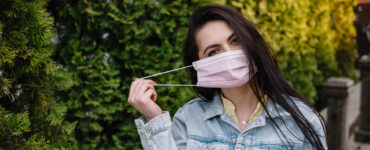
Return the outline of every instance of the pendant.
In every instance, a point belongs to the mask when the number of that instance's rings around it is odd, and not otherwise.
[[[246,121],[241,121],[242,125],[246,126],[244,125],[246,125]]]

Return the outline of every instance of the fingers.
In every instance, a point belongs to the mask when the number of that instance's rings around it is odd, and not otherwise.
[[[157,84],[154,81],[146,79],[135,79],[131,84],[129,95],[129,99],[128,100],[130,104],[148,120],[150,120],[155,117],[163,113],[160,107],[155,102],[157,97],[157,93],[155,91],[153,84]]]
[[[131,103],[136,102],[137,100],[152,99],[154,102],[158,94],[156,94],[154,86],[151,84],[155,84],[155,82],[151,80],[145,79],[135,79],[131,84],[128,101]],[[149,89],[150,89],[154,92],[152,94],[153,96],[151,97],[143,97],[148,90]]]
[[[134,98],[135,89],[137,84],[136,79],[134,79],[136,80],[132,82],[130,88],[128,101],[131,102],[132,102],[132,101]]]
[[[144,97],[148,98],[152,97],[150,96],[155,92],[151,89],[148,90],[144,93]]]
[[[152,97],[152,100],[155,102],[157,99],[157,94],[154,90],[154,93]]]
[[[149,88],[153,90],[153,93],[151,98],[153,102],[155,102],[157,98],[157,94],[155,89],[153,85],[154,84],[156,84],[156,82],[151,80],[149,81],[150,85]]]
[[[133,82],[135,82],[133,94],[136,95],[137,95],[138,91],[140,86],[143,81],[142,79],[135,79],[135,81]]]
[[[152,97],[151,96],[152,101],[154,101],[155,103],[157,96],[157,94],[153,85],[150,85],[152,86],[148,87],[154,91]]]
[[[145,79],[136,79],[135,81],[139,82],[138,83],[138,84],[135,89],[135,91],[139,91],[139,89],[141,89],[143,85],[141,84],[147,83],[151,84],[155,84],[155,82],[151,80]]]
[[[148,87],[148,82],[144,80],[142,80],[139,84],[137,88],[137,93],[142,95],[143,93],[144,95],[145,91],[147,91]]]
[[[151,88],[149,88],[144,94],[144,95],[146,98],[150,98],[153,102],[155,102],[157,97],[157,93],[155,92],[156,91]]]

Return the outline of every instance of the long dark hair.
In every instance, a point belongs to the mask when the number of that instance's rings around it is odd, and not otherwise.
[[[188,32],[184,48],[184,63],[186,66],[199,59],[198,54],[198,47],[196,44],[195,37],[196,31],[209,21],[222,20],[226,22],[234,31],[249,61],[251,72],[255,72],[253,65],[255,65],[258,71],[249,82],[254,93],[265,109],[270,119],[273,123],[274,129],[282,133],[286,141],[288,141],[285,135],[277,124],[272,118],[266,107],[262,101],[261,94],[266,94],[273,102],[275,108],[277,104],[281,106],[289,113],[295,121],[308,141],[317,149],[324,149],[324,143],[321,143],[319,136],[320,136],[314,129],[312,124],[304,116],[293,101],[291,97],[297,98],[309,107],[320,119],[321,125],[323,126],[326,139],[326,126],[321,115],[317,111],[317,110],[308,103],[305,98],[294,89],[281,74],[277,64],[276,59],[272,54],[270,48],[261,35],[250,21],[245,18],[236,10],[224,6],[212,5],[199,8],[190,16],[188,27]],[[211,100],[215,93],[216,92],[220,92],[220,88],[210,88],[194,87],[195,92],[204,100]],[[188,71],[192,84],[197,84],[197,73],[193,68],[189,68]],[[280,119],[285,123],[279,115]],[[292,145],[288,142],[290,146]]]

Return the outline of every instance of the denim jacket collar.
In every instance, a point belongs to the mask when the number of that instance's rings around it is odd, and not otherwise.
[[[205,114],[205,120],[209,119],[218,115],[222,115],[224,112],[220,97],[218,93],[216,91],[213,98],[206,107]],[[279,114],[281,117],[286,116],[291,116],[289,112],[287,112],[284,108],[279,105],[274,105],[274,101],[273,103],[271,99],[269,99],[266,109],[268,109],[270,114],[272,118],[279,117]],[[263,120],[257,119],[263,122],[264,122],[265,118],[265,117],[269,117],[265,109],[260,116],[263,116],[263,119],[261,118]]]
[[[212,99],[206,107],[205,114],[205,119],[203,120],[206,120],[218,115],[220,115],[224,112],[222,103],[221,102],[220,97],[218,93],[219,92],[215,92],[215,93]]]

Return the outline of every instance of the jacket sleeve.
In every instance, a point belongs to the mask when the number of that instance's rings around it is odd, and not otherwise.
[[[312,124],[317,134],[318,132],[319,138],[320,140],[323,145],[324,149],[328,149],[327,145],[326,136],[326,131],[323,120],[320,119],[317,115],[313,115],[312,119],[310,121]],[[305,139],[303,146],[303,150],[311,150],[313,149],[312,144],[307,141],[307,139]]]
[[[187,139],[185,127],[180,109],[175,115],[172,123],[170,117],[169,112],[166,111],[162,114],[154,118],[148,122],[146,120],[143,116],[135,120],[135,124],[136,124],[141,141],[142,145],[145,150],[174,150],[178,149],[180,150],[185,149],[186,145],[186,137]]]
[[[176,144],[177,148],[180,150],[184,150],[186,149],[187,139],[187,130],[185,124],[184,116],[184,112],[183,108],[182,108],[178,110],[174,116],[173,121],[173,126],[172,131]]]

